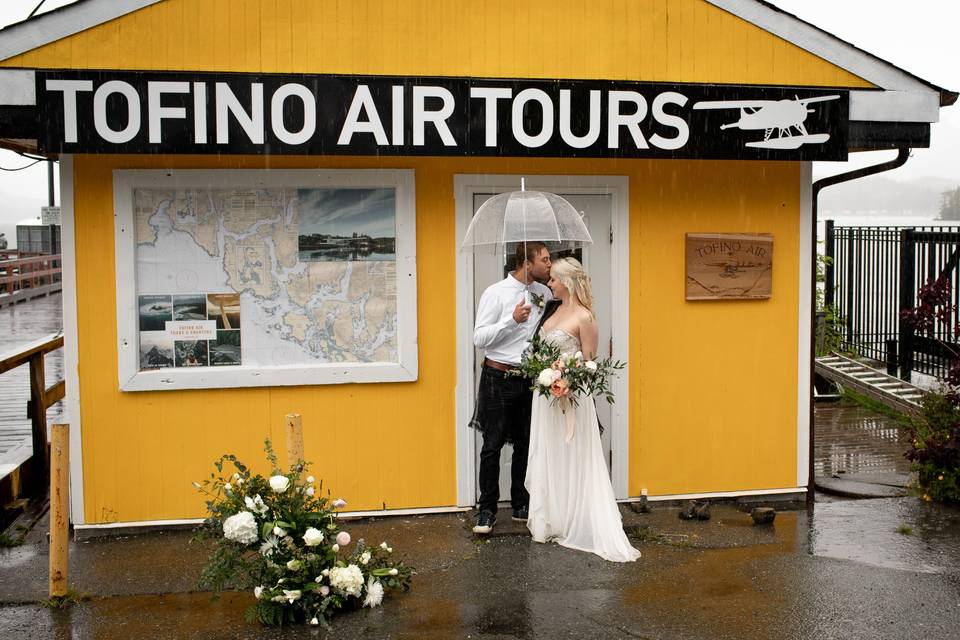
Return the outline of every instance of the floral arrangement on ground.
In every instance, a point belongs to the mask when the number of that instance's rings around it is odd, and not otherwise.
[[[252,588],[256,601],[247,612],[247,619],[270,625],[299,622],[328,626],[328,621],[337,611],[379,606],[387,592],[410,589],[413,569],[397,558],[385,540],[377,546],[368,546],[362,538],[351,547],[351,535],[340,527],[337,511],[347,503],[321,495],[322,485],[316,486],[314,476],[305,476],[307,464],[299,460],[287,473],[281,471],[270,441],[266,439],[264,448],[272,469],[269,479],[254,473],[233,455],[224,455],[215,464],[217,474],[194,486],[204,494],[209,515],[194,539],[214,541],[214,548],[201,574],[200,587],[219,593],[228,588]],[[224,466],[231,463],[236,472],[224,479]]]
[[[512,373],[532,380],[532,390],[565,408],[568,404],[577,406],[579,399],[584,397],[603,396],[612,404],[614,397],[609,385],[614,372],[625,367],[625,363],[610,358],[599,360],[586,360],[581,352],[571,353],[562,353],[560,349],[535,335],[523,356],[520,367]]]

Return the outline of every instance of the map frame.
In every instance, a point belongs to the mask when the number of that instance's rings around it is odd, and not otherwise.
[[[113,171],[118,351],[118,383],[121,391],[140,391],[392,382],[414,381],[418,378],[415,178],[413,169],[163,169],[159,170],[117,170]],[[396,339],[397,359],[392,362],[325,362],[267,365],[245,364],[229,367],[169,368],[139,371],[137,263],[137,233],[133,193],[138,189],[170,190],[189,189],[215,190],[367,188],[394,188],[396,196]]]

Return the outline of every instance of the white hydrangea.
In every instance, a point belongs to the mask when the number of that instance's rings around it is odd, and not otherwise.
[[[596,371],[598,367],[597,363],[591,360],[586,362],[585,365],[586,368],[591,371]]]
[[[384,591],[382,584],[371,576],[367,584],[366,595],[362,606],[373,608],[380,605],[383,599]]]
[[[224,536],[228,539],[243,544],[249,544],[259,540],[258,527],[254,515],[247,511],[242,511],[227,518],[223,523]]]
[[[352,564],[346,567],[335,567],[330,570],[329,576],[330,586],[339,591],[345,595],[359,597],[363,587],[363,576],[359,567]]]

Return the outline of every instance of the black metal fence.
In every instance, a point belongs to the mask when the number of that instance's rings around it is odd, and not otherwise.
[[[908,380],[913,370],[944,378],[950,363],[950,355],[944,344],[957,344],[951,328],[960,320],[955,310],[948,323],[938,320],[931,331],[916,335],[900,319],[901,310],[916,306],[918,290],[927,282],[945,276],[951,280],[952,302],[960,301],[960,279],[956,265],[960,257],[960,229],[952,227],[837,226],[829,219],[825,226],[825,255],[833,260],[825,271],[824,303],[834,306],[843,323],[841,328],[843,348],[888,364],[889,369],[899,369],[900,378]]]

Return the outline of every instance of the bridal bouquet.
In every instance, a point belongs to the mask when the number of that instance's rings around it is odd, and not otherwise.
[[[534,336],[530,346],[524,354],[520,367],[515,371],[515,375],[520,375],[532,380],[532,389],[542,396],[550,398],[553,405],[559,403],[563,408],[569,403],[576,407],[581,397],[603,396],[612,404],[614,398],[609,386],[613,372],[624,368],[625,363],[608,358],[601,360],[585,360],[581,351],[574,354],[562,353],[559,348],[543,340],[538,336]]]
[[[214,464],[219,475],[211,474],[209,480],[193,485],[209,498],[206,503],[209,515],[196,539],[214,540],[215,547],[201,575],[199,587],[218,593],[227,587],[251,588],[256,601],[247,612],[248,621],[257,620],[271,626],[295,621],[327,625],[327,619],[339,610],[360,607],[375,607],[380,605],[386,590],[409,589],[413,569],[393,557],[391,547],[385,542],[369,548],[361,538],[351,547],[351,535],[340,527],[336,511],[347,503],[318,495],[322,485],[315,486],[314,476],[302,477],[307,465],[297,464],[287,473],[281,471],[268,439],[264,448],[273,471],[269,478],[253,473],[233,455],[224,455]],[[223,478],[223,467],[228,461],[237,470],[227,478]]]

